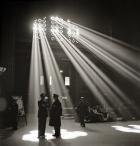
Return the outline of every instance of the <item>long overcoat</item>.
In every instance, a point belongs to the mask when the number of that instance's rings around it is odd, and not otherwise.
[[[49,125],[52,126],[61,126],[61,120],[62,112],[62,108],[61,104],[59,100],[58,100],[54,101],[54,102],[51,107],[50,112],[50,118]]]

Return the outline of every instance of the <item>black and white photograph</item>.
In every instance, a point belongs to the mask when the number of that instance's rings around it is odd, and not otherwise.
[[[140,4],[139,0],[2,0],[0,6],[0,146],[140,146],[140,48]]]

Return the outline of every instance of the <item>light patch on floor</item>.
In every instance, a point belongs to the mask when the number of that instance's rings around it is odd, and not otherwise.
[[[115,130],[121,131],[122,132],[135,133],[140,133],[140,125],[128,125],[128,127],[115,125],[116,126],[110,126],[116,129]]]
[[[69,131],[66,129],[61,129],[61,138],[64,139],[74,139],[82,136],[86,136],[89,134],[87,132],[79,131]],[[29,133],[22,136],[22,140],[24,141],[39,142],[38,135],[38,130],[31,130],[33,131],[29,131]],[[56,138],[52,136],[52,133],[45,133],[46,138],[47,140],[52,139]]]

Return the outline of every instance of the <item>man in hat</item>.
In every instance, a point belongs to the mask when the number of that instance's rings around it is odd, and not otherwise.
[[[80,101],[77,107],[77,110],[79,119],[81,126],[81,127],[85,127],[85,124],[84,119],[88,109],[88,107],[85,101],[84,97],[80,97]]]
[[[60,131],[61,121],[62,111],[62,107],[60,102],[58,98],[58,95],[57,94],[53,94],[54,101],[51,107],[50,112],[50,118],[49,125],[54,127],[55,133],[53,136],[58,137],[56,138],[60,137]]]
[[[45,134],[46,122],[48,114],[48,108],[47,110],[48,106],[48,102],[46,98],[45,99],[46,96],[43,92],[40,96],[40,100],[38,102],[38,138],[45,138]]]

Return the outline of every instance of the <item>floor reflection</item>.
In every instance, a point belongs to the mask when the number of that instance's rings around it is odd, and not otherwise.
[[[114,126],[110,126],[116,129],[115,130],[121,131],[122,132],[135,133],[140,133],[140,125],[128,125],[127,127],[125,126],[116,125]]]
[[[87,132],[79,131],[69,131],[66,129],[61,129],[61,138],[64,139],[74,139],[82,136],[86,136],[89,134]],[[36,130],[31,130],[33,131],[28,131],[30,132],[22,136],[22,140],[24,141],[39,142],[39,139],[37,138],[38,136],[38,131]],[[54,139],[56,138],[52,136],[52,133],[45,133],[46,138],[47,140]]]

